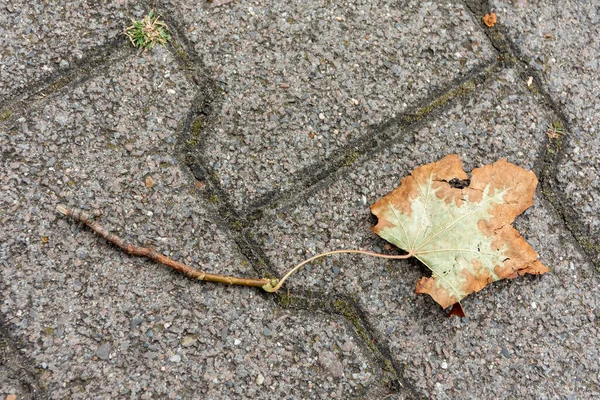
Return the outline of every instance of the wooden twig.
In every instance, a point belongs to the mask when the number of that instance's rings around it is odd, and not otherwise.
[[[56,210],[63,215],[69,217],[86,225],[96,233],[123,250],[127,253],[133,255],[146,257],[184,274],[193,279],[204,281],[215,282],[233,285],[259,287],[268,292],[275,292],[279,290],[287,279],[304,265],[322,257],[330,256],[336,254],[359,254],[388,259],[405,259],[411,257],[411,253],[403,255],[389,255],[360,250],[336,250],[318,254],[300,263],[287,272],[280,280],[276,279],[256,278],[243,278],[214,274],[210,274],[173,260],[161,254],[150,248],[138,247],[126,242],[124,239],[110,232],[93,219],[91,215],[79,209],[73,208],[69,208],[63,205],[57,205]]]
[[[91,215],[79,209],[69,208],[63,205],[57,205],[56,210],[63,215],[67,216],[86,225],[96,233],[123,250],[127,253],[136,256],[146,257],[184,274],[193,279],[204,281],[215,282],[233,285],[237,285],[257,287],[272,287],[277,284],[277,279],[255,278],[244,278],[220,275],[207,273],[171,259],[161,254],[150,248],[138,247],[126,242],[124,239],[110,232],[93,219]]]

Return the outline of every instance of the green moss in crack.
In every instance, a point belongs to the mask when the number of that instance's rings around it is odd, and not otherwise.
[[[305,302],[297,297],[290,295],[282,293],[277,295],[277,302],[280,307],[285,308],[302,308],[305,306]]]
[[[411,116],[409,122],[417,122],[421,120],[426,116],[431,114],[435,110],[439,108],[457,97],[463,97],[473,92],[476,87],[476,77],[463,83],[459,86],[442,94],[442,95],[420,109],[415,114]],[[490,70],[487,74],[491,74]]]
[[[200,134],[201,133],[203,128],[203,124],[201,118],[196,118],[193,122],[190,128],[190,132],[192,136],[196,139],[199,138]]]
[[[238,221],[234,221],[231,225],[231,229],[235,231],[241,231],[243,227],[243,225],[241,221],[237,220]]]
[[[542,188],[542,193],[546,199],[548,199],[550,202],[551,203],[556,206],[557,199],[553,191],[550,189],[545,185],[543,185]]]
[[[357,150],[346,155],[343,163],[346,167],[350,166],[356,162],[360,156],[360,154]]]
[[[576,239],[587,254],[590,255],[596,254],[597,256],[595,260],[592,257],[592,262],[596,268],[596,269],[600,274],[600,243],[595,242],[582,235],[580,232],[576,232]]]
[[[378,353],[378,352],[373,343],[370,336],[360,321],[360,318],[353,307],[347,302],[342,300],[336,300],[333,304],[334,310],[345,317],[354,327],[357,333],[363,341],[374,353]]]
[[[55,92],[53,91],[57,91],[67,85],[68,81],[68,79],[67,78],[63,76],[54,82],[49,86],[50,91]]]
[[[176,50],[177,53],[180,58],[185,61],[188,61],[189,57],[189,56],[187,53],[179,43],[175,42],[173,42],[173,45]]]
[[[383,370],[384,370],[388,372],[395,373],[395,369],[392,363],[389,359],[384,359],[383,362]]]
[[[539,89],[535,82],[531,82],[531,83],[532,84],[528,85],[528,89],[532,94],[537,95],[539,94]]]
[[[4,121],[8,119],[12,116],[12,112],[11,110],[7,110],[0,113],[0,121]]]

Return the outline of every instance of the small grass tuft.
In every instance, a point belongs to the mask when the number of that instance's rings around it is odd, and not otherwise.
[[[152,9],[142,20],[136,21],[132,19],[133,24],[125,29],[125,34],[134,46],[143,50],[151,49],[154,45],[159,44],[164,45],[171,40],[166,23],[163,20],[162,22]]]
[[[547,130],[546,133],[549,139],[557,139],[561,137],[564,133],[564,131],[563,126],[561,122],[557,120],[553,120],[551,124],[547,126]]]

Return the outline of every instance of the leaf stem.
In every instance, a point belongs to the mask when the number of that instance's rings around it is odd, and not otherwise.
[[[284,275],[282,279],[274,286],[271,285],[271,282],[267,284],[262,287],[265,291],[270,292],[276,292],[293,273],[306,264],[320,258],[336,254],[348,253],[365,255],[382,258],[389,259],[405,259],[409,258],[414,255],[411,253],[404,255],[387,255],[368,251],[356,250],[336,250],[318,254],[300,263],[294,267]]]

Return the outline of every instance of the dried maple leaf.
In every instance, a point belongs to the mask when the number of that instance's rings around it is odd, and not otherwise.
[[[407,177],[402,180],[400,186],[371,206],[372,213],[378,217],[378,224],[371,228],[375,233],[423,262],[432,272],[432,277],[420,279],[416,286],[416,293],[427,293],[444,308],[456,304],[453,312],[459,316],[462,312],[459,301],[469,294],[483,289],[488,283],[525,274],[543,274],[549,270],[538,259],[536,253],[511,225],[516,216],[532,205],[537,179],[534,173],[503,160],[473,170],[470,182],[457,155],[448,155],[440,161],[418,167]]]
[[[488,27],[492,27],[496,24],[497,20],[497,17],[495,13],[491,12],[492,13],[486,14],[484,15],[483,20],[484,24]]]

